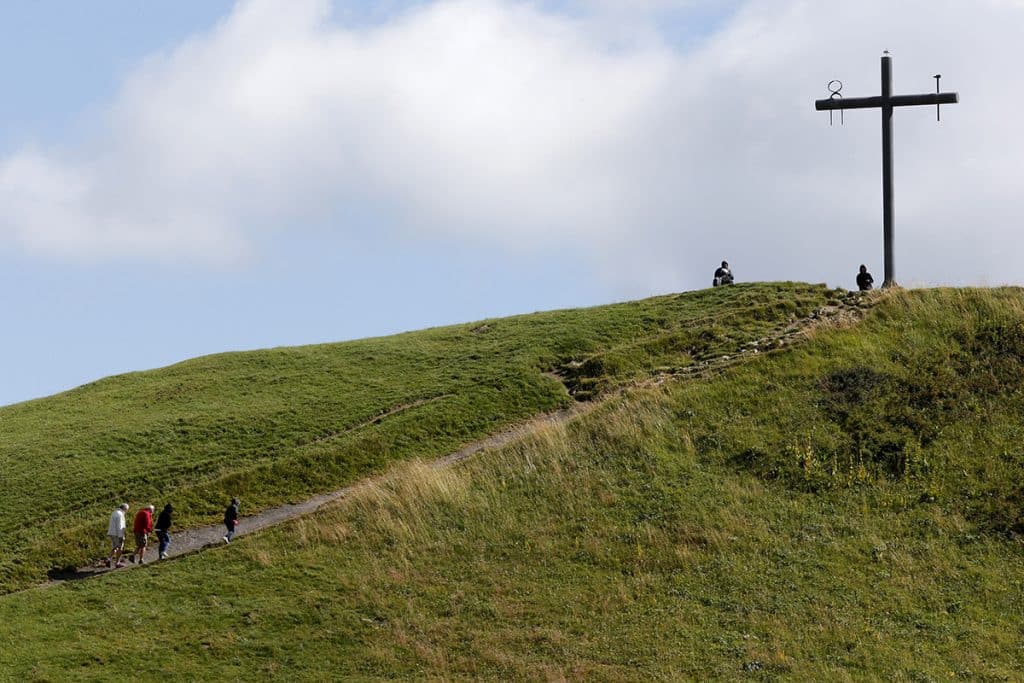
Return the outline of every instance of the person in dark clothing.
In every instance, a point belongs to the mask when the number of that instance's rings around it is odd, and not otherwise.
[[[722,261],[721,266],[715,271],[713,281],[713,286],[716,287],[723,285],[732,285],[734,281],[733,275],[727,261]]]
[[[155,527],[156,533],[159,540],[159,559],[166,559],[171,539],[170,540],[169,529],[172,523],[172,517],[173,509],[172,505],[167,503],[159,515]]]
[[[859,272],[856,278],[857,285],[860,291],[870,291],[873,287],[873,279],[871,275],[867,270],[866,266],[862,264],[859,268]]]
[[[223,539],[225,543],[230,543],[234,534],[238,523],[239,507],[240,501],[236,498],[232,498],[230,505],[226,509],[224,515],[224,523],[227,531]]]

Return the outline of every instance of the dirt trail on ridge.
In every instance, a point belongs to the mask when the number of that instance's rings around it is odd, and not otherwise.
[[[862,295],[852,291],[833,304],[819,308],[806,317],[786,322],[759,339],[745,344],[734,352],[695,359],[694,364],[678,368],[663,369],[646,378],[626,383],[592,401],[580,402],[561,410],[540,415],[471,443],[432,462],[433,467],[449,467],[486,450],[498,449],[544,426],[565,423],[589,412],[605,401],[631,390],[659,385],[676,379],[707,376],[743,362],[748,362],[759,355],[783,349],[805,337],[819,327],[829,325],[851,326],[862,318],[866,309],[879,301],[879,295]],[[275,506],[241,518],[234,539],[313,513],[326,504],[345,498],[360,487],[379,480],[380,474],[332,491],[319,494],[298,503]],[[224,544],[225,526],[218,524],[179,530],[173,533],[168,559]],[[143,565],[128,562],[123,569],[111,569],[102,564],[81,568],[73,572],[52,573],[50,581],[42,586],[52,586],[71,580],[90,578],[113,571],[136,568]],[[147,565],[157,563],[157,545],[154,538],[147,550]],[[371,422],[377,423],[399,410],[393,410],[375,417]],[[126,538],[126,557],[131,543],[132,538]]]

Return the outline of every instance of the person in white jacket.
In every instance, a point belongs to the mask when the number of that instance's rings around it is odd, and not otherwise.
[[[107,566],[124,567],[125,565],[122,559],[126,528],[126,519],[125,515],[129,508],[128,503],[122,503],[118,508],[113,511],[110,517],[108,525],[108,535],[111,545],[111,553],[106,562]]]

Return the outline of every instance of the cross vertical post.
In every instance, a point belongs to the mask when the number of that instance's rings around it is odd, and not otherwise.
[[[831,98],[815,101],[815,110],[824,111],[869,108],[880,108],[882,118],[882,163],[884,277],[883,287],[895,286],[894,233],[893,144],[893,115],[895,107],[907,106],[953,104],[959,101],[958,92],[913,95],[892,95],[892,59],[887,50],[881,57],[881,96],[843,99],[841,94],[842,82],[832,80],[830,84]],[[832,89],[831,83],[838,83],[838,89]]]
[[[886,54],[881,57],[881,88],[883,104],[881,108],[882,124],[883,226],[884,260],[884,273],[883,288],[895,285],[894,244],[893,170],[892,142],[893,130],[893,108],[890,103],[892,87],[892,57]]]

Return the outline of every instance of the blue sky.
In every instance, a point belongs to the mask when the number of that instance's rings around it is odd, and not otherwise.
[[[877,29],[885,3],[837,4],[774,0],[723,3],[677,0],[518,2],[513,0],[365,3],[278,0],[78,3],[50,1],[0,6],[0,275],[6,324],[0,353],[0,405],[46,395],[110,374],[160,366],[205,353],[342,340],[521,312],[587,305],[705,286],[716,261],[729,257],[742,279],[802,279],[849,286],[859,261],[881,271],[878,241],[877,118],[852,112],[838,131],[810,109],[830,78],[841,76],[852,94],[874,94],[879,50],[894,49],[898,90],[927,91],[937,70],[964,99],[937,127],[924,111],[898,120],[897,206],[903,280],[909,284],[996,284],[1024,278],[1024,258],[1011,254],[1021,203],[1015,181],[1023,151],[1003,82],[1020,56],[1012,38],[1024,25],[1024,9],[1011,3],[950,3],[928,14],[922,1],[889,12],[890,28]],[[990,40],[973,44],[957,28],[969,20]]]

